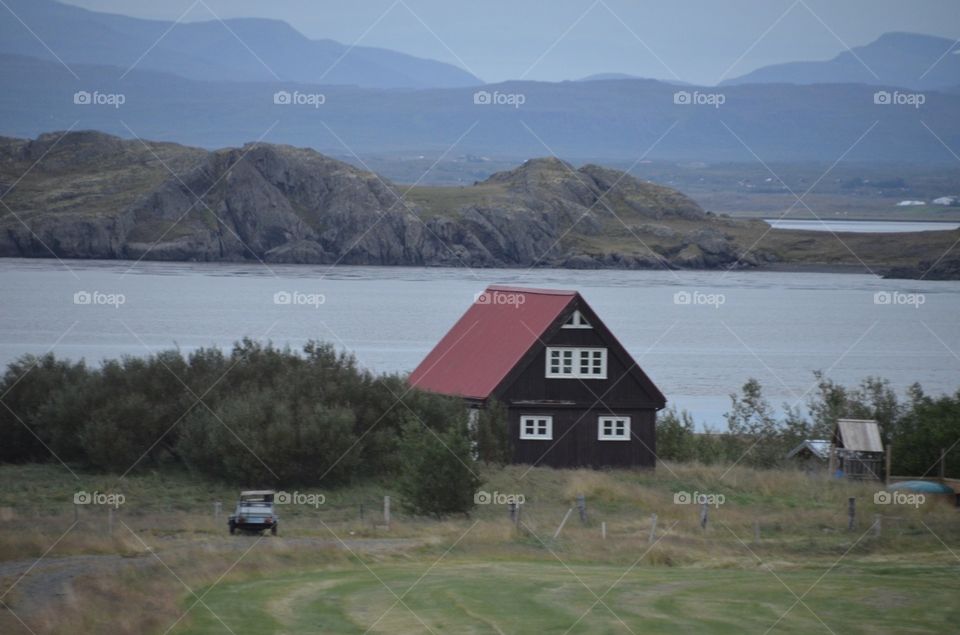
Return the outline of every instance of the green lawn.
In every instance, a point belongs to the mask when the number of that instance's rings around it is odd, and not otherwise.
[[[617,582],[627,567],[521,562],[485,562],[450,558],[430,569],[432,561],[398,565],[358,564],[349,570],[330,570],[217,585],[210,589],[200,605],[195,606],[176,633],[202,634],[227,632],[218,617],[235,633],[397,633],[428,632],[423,622],[435,633],[764,633],[776,625],[771,632],[806,633],[939,633],[953,630],[960,619],[960,610],[955,601],[957,568],[946,563],[942,566],[839,565],[826,573],[832,563],[793,571],[680,569],[636,567]]]

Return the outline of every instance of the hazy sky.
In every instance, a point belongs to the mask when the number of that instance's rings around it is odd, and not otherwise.
[[[265,17],[285,20],[307,36],[384,47],[456,64],[489,81],[524,78],[554,81],[610,72],[710,84],[772,62],[830,58],[846,48],[868,43],[886,31],[909,31],[960,39],[960,0],[473,0],[187,0],[67,0],[71,5],[139,17],[175,20],[186,12],[185,21],[213,20],[212,12],[221,17]]]

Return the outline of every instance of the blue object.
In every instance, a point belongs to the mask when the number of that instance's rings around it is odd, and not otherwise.
[[[949,485],[934,481],[909,480],[895,483],[886,488],[890,491],[907,491],[919,493],[940,494],[954,494],[954,490]]]

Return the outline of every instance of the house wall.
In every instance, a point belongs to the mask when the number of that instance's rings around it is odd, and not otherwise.
[[[630,362],[615,357],[596,329],[561,329],[546,342],[547,346],[608,347],[607,379],[546,379],[546,346],[538,346],[527,367],[499,397],[505,403],[521,400],[554,401],[569,401],[590,406],[600,398],[608,405],[643,407],[654,407],[655,401],[632,376],[623,377],[629,369]]]
[[[598,439],[598,417],[611,414],[605,407],[593,409],[579,407],[553,408],[532,406],[508,407],[508,429],[513,445],[513,463],[563,468],[576,467],[655,467],[655,414],[653,409],[614,409],[614,415],[631,417],[631,438],[627,441],[602,441]],[[523,440],[519,438],[521,416],[547,414],[553,416],[553,440]]]
[[[546,379],[546,346],[537,347],[521,364],[527,364],[525,369],[496,397],[507,406],[509,434],[514,448],[514,462],[557,467],[655,467],[656,430],[656,399],[628,372],[630,361],[620,359],[604,339],[603,327],[590,329],[560,329],[545,342],[547,346],[575,346],[604,347],[608,349],[606,379]],[[631,416],[631,435],[629,441],[602,441],[598,439],[598,416],[609,415]],[[553,440],[523,440],[519,438],[521,415],[539,415],[553,416]]]

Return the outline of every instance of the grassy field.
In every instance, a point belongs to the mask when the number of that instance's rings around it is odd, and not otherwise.
[[[220,500],[228,510],[237,491],[252,484],[211,483],[185,473],[144,472],[123,479],[50,465],[0,466],[0,561],[0,633],[150,633],[179,632],[290,633],[425,632],[424,622],[435,632],[517,633],[672,632],[811,632],[945,632],[958,622],[960,611],[952,600],[960,567],[960,515],[948,501],[928,500],[918,506],[874,504],[881,484],[835,482],[791,470],[760,471],[742,467],[661,464],[655,472],[532,469],[516,466],[485,471],[484,491],[525,495],[520,528],[512,524],[503,505],[479,505],[470,516],[435,520],[406,516],[391,483],[369,482],[326,492],[323,505],[282,506],[280,537],[228,536],[224,517],[214,518],[213,501]],[[123,493],[125,502],[112,512],[105,506],[72,504],[75,492]],[[699,506],[674,501],[683,492],[723,496],[709,511],[707,528],[701,528]],[[581,493],[587,500],[587,520],[582,523],[575,510],[556,539],[557,527]],[[393,495],[393,519],[388,530],[381,513],[382,496]],[[858,501],[854,529],[847,529],[847,500]],[[658,518],[653,543],[650,539],[654,513]]]
[[[416,633],[425,631],[467,633],[711,633],[776,632],[841,632],[874,633],[937,632],[960,617],[960,611],[953,600],[956,571],[948,567],[840,566],[828,573],[826,568],[806,567],[790,571],[633,568],[552,562],[478,562],[453,558],[431,567],[428,563],[327,570],[220,585],[203,598],[210,610],[198,610],[193,623],[174,632],[199,635],[225,632],[215,613],[234,632]]]

